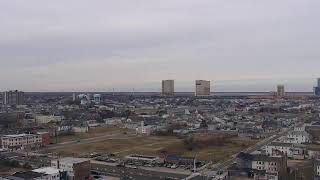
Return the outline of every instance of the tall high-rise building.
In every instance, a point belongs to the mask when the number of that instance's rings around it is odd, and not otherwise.
[[[162,95],[169,96],[173,96],[174,94],[174,80],[163,80],[162,83]]]
[[[285,95],[285,89],[284,85],[278,85],[277,88],[277,96],[280,97],[284,97]]]
[[[210,81],[202,80],[196,80],[195,84],[196,83],[195,97],[196,96],[209,96],[210,94]]]
[[[0,104],[3,104],[4,103],[3,96],[4,93],[0,93]]]
[[[24,103],[24,92],[16,90],[14,91],[9,91],[3,92],[3,104],[6,105],[23,105]]]
[[[73,101],[76,101],[76,93],[73,93],[72,96]]]
[[[318,86],[314,87],[314,95],[316,96],[320,96],[320,78],[318,78],[317,81],[317,85]]]

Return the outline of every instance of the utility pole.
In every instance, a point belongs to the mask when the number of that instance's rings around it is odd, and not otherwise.
[[[196,163],[196,159],[198,154],[195,154],[193,165],[194,165],[194,174],[197,170]]]
[[[29,143],[29,135],[27,135],[27,141],[26,146],[27,158],[29,158],[29,147],[28,149]]]
[[[57,129],[55,129],[55,136],[56,144],[58,144],[58,138]]]
[[[121,170],[123,168],[122,172],[120,173],[121,175],[121,180],[127,180],[128,178],[126,172],[126,165],[124,161],[123,164],[121,162],[121,165],[123,165],[123,167],[119,169]]]

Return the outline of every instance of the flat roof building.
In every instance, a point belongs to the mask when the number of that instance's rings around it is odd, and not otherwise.
[[[162,95],[167,96],[173,96],[174,94],[174,80],[163,80],[162,83]]]
[[[91,166],[90,161],[89,159],[79,158],[66,157],[66,158],[54,160],[51,161],[51,167],[62,170],[67,172],[68,179],[75,180],[85,180],[89,178],[90,176],[90,172]]]
[[[47,179],[50,180],[60,180],[60,170],[55,168],[49,167],[43,167],[45,168],[41,168],[32,170],[33,172],[40,173],[47,175]]]
[[[17,172],[14,174],[5,178],[5,180],[40,180],[49,179],[49,176],[43,173],[40,173],[31,171],[27,171],[25,172]]]
[[[277,85],[277,96],[280,97],[284,97],[285,95],[285,89],[284,85]]]
[[[314,95],[316,96],[320,96],[320,78],[318,78],[317,81],[317,85],[318,86],[314,87]]]
[[[9,91],[3,92],[2,98],[3,100],[3,104],[6,105],[23,105],[24,103],[24,92],[16,90],[14,91]]]
[[[7,149],[13,151],[18,150],[22,150],[28,148],[34,148],[41,147],[42,145],[42,135],[38,134],[15,134],[13,135],[3,135],[1,138],[1,145],[3,149]]]
[[[101,94],[94,94],[93,96],[93,100],[95,104],[100,104],[101,102]]]
[[[210,81],[202,80],[196,80],[195,85],[196,86],[195,91],[195,96],[209,96],[210,94]]]
[[[125,157],[125,161],[128,162],[144,163],[149,164],[155,164],[161,162],[160,158],[155,156],[148,156],[142,155],[132,154],[134,155],[129,155]]]

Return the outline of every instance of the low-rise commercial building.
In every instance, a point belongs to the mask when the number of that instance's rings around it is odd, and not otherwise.
[[[45,179],[48,180],[60,180],[60,173],[59,169],[54,168],[50,167],[43,167],[45,168],[41,168],[32,170],[34,172],[45,174],[47,178]]]
[[[68,157],[66,158],[54,160],[51,161],[51,165],[53,168],[60,169],[67,172],[68,180],[85,180],[89,178],[90,176],[90,171],[91,167],[90,160],[81,158],[74,158]]]

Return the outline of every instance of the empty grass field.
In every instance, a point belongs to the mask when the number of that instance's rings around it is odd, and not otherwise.
[[[166,154],[175,154],[179,155],[192,157],[196,155],[198,159],[204,160],[208,160],[216,162],[227,158],[236,153],[256,143],[256,141],[245,140],[238,138],[233,138],[226,143],[222,145],[212,145],[204,146],[200,148],[195,147],[194,149],[190,150],[185,148],[184,140],[176,137],[170,136],[150,136],[146,137],[131,137],[115,139],[111,139],[103,141],[96,143],[90,143],[86,144],[76,145],[67,149],[54,150],[54,152],[62,156],[78,156],[83,154],[96,153],[112,153],[122,157],[129,154],[136,154],[153,155],[162,157]]]

